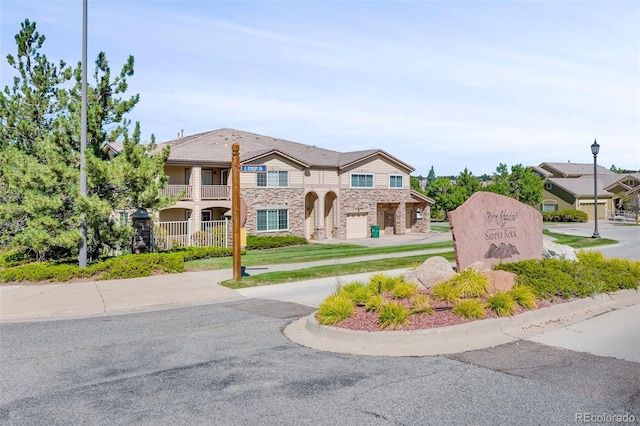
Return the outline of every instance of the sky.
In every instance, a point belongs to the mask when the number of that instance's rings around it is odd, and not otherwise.
[[[414,176],[427,176],[432,165],[437,176],[456,175],[466,168],[476,175],[492,174],[500,163],[534,165],[546,162],[593,163],[590,146],[596,138],[600,145],[599,166],[640,170],[640,1],[178,1],[88,0],[88,39],[89,77],[98,52],[105,52],[113,71],[119,71],[129,55],[135,57],[135,75],[129,78],[129,92],[142,98],[128,118],[141,123],[143,140],[154,134],[158,142],[174,139],[181,130],[187,135],[223,128],[232,128],[343,152],[380,148],[415,168]],[[51,60],[77,64],[82,55],[82,0],[0,1],[0,87],[11,85],[14,74],[4,58],[16,51],[14,37],[25,18],[36,22],[38,31],[47,38],[42,51]]]

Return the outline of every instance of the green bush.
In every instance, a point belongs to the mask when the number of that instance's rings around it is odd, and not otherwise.
[[[339,294],[330,296],[321,303],[318,308],[317,317],[318,322],[323,325],[328,325],[335,324],[350,317],[355,309],[353,301],[348,297]]]
[[[578,297],[582,298],[601,293],[613,292],[623,289],[637,289],[640,279],[640,262],[616,259],[606,259],[599,254],[591,252],[578,252],[578,262],[557,259],[527,260],[518,262],[497,264],[493,268],[509,271],[517,275],[516,281],[518,285],[525,285],[531,288],[536,298],[541,299],[569,298]]]
[[[482,302],[476,299],[467,299],[459,302],[454,306],[453,311],[455,314],[463,318],[474,320],[484,318],[485,314],[484,309]]]
[[[413,306],[411,310],[410,309],[410,314],[431,314],[435,311],[431,306],[430,301],[428,296],[422,293],[418,293],[420,294],[416,294],[413,300]]]
[[[509,294],[504,292],[501,292],[491,296],[487,300],[487,304],[488,308],[495,312],[499,316],[511,316],[515,313],[516,303],[514,300]]]
[[[586,222],[588,219],[588,215],[582,211],[576,210],[562,210],[558,211],[550,211],[542,213],[543,221],[550,222]]]
[[[409,298],[413,296],[418,292],[418,288],[416,284],[411,282],[401,281],[395,285],[392,291],[393,296],[398,299],[405,299]]]
[[[377,295],[377,294],[370,297],[365,304],[365,310],[368,312],[379,312],[379,310],[383,307],[385,303],[385,298],[381,295]]]
[[[405,308],[395,302],[392,302],[385,305],[379,310],[378,315],[378,323],[383,329],[388,327],[394,329],[407,323],[408,319],[409,311]]]
[[[233,255],[233,248],[215,247],[175,247],[168,251],[174,253],[179,253],[183,254],[184,262],[193,260],[209,258],[230,257]]]
[[[258,250],[291,246],[308,244],[308,241],[304,238],[296,236],[265,236],[247,235],[246,248],[248,250]]]
[[[377,293],[380,286],[382,292],[391,291],[394,289],[397,284],[403,281],[402,276],[392,277],[382,273],[377,273],[370,278],[369,285],[373,293]]]
[[[34,261],[36,259],[32,256],[31,256],[25,251],[17,250],[19,251],[10,251],[0,254],[0,268],[11,267],[17,266],[29,263]]]
[[[453,303],[457,302],[460,298],[462,294],[461,289],[455,286],[449,282],[443,282],[433,286],[431,294],[433,298],[446,302]]]
[[[487,277],[480,272],[472,268],[469,268],[451,278],[448,282],[461,291],[461,296],[466,297],[474,297],[483,296],[487,294],[490,284]]]
[[[368,286],[362,283],[355,282],[344,285],[341,289],[339,294],[347,297],[351,299],[354,303],[359,304],[365,304],[372,294]]]
[[[529,287],[525,286],[517,286],[507,292],[517,304],[524,308],[528,310],[532,310],[537,308],[534,292]]]

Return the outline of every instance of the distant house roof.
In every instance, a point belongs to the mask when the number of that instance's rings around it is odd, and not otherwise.
[[[547,171],[553,173],[553,175],[559,175],[566,178],[575,178],[586,175],[593,175],[593,164],[585,163],[545,162],[536,167]],[[602,166],[597,166],[598,175],[605,175],[616,174]]]
[[[640,173],[629,173],[631,174],[618,175],[620,178],[605,187],[604,189],[610,192],[617,193],[623,192],[629,194],[640,190]]]
[[[216,130],[188,136],[159,144],[157,149],[161,149],[167,145],[171,147],[168,163],[194,162],[227,165],[231,162],[231,146],[236,141],[240,146],[240,156],[241,162],[254,161],[262,157],[272,154],[277,154],[296,162],[305,167],[325,167],[343,169],[358,162],[377,155],[384,157],[410,172],[416,170],[406,163],[379,149],[349,152],[339,152],[276,138],[228,128]]]
[[[594,193],[594,180],[593,175],[589,176],[583,176],[579,178],[570,179],[568,178],[546,178],[547,182],[551,182],[558,187],[563,189],[575,196],[584,197],[593,197]],[[614,195],[606,190],[604,188],[617,181],[615,172],[613,175],[598,175],[598,189],[597,191],[598,197],[610,197]]]
[[[553,176],[553,173],[539,166],[532,166],[530,167],[533,172],[539,175],[544,178],[550,177]]]

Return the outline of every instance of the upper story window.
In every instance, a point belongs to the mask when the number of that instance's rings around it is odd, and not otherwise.
[[[389,178],[389,187],[392,188],[403,188],[403,176],[401,175],[390,175]]]
[[[351,174],[351,188],[373,188],[374,184],[373,179],[373,174],[357,174],[353,173],[355,174]]]
[[[257,187],[288,187],[288,171],[268,171],[265,173],[257,173]]]

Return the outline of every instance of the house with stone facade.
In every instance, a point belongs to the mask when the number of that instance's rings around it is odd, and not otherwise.
[[[533,172],[540,176],[544,183],[543,200],[540,206],[541,212],[557,210],[579,210],[585,212],[590,220],[594,220],[595,208],[594,190],[597,190],[597,210],[599,219],[610,219],[616,216],[616,211],[620,209],[620,193],[637,194],[640,187],[640,174],[619,174],[601,166],[597,166],[597,181],[594,188],[594,164],[581,163],[546,162],[532,168]]]
[[[166,245],[176,244],[191,245],[194,238],[210,238],[212,229],[228,229],[231,206],[231,146],[236,141],[240,147],[240,186],[242,209],[246,214],[244,226],[248,235],[296,235],[312,240],[336,239],[344,240],[371,236],[371,225],[378,225],[380,235],[400,235],[410,232],[427,232],[430,228],[430,210],[433,200],[410,188],[410,173],[415,171],[410,165],[379,149],[351,152],[339,152],[267,136],[226,128],[174,139],[158,145],[159,150],[168,144],[171,148],[170,155],[164,169],[170,180],[165,193],[180,197],[175,205],[156,212],[155,224],[163,230]],[[112,144],[108,148],[116,152],[119,146]]]

